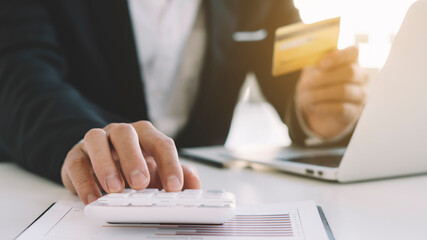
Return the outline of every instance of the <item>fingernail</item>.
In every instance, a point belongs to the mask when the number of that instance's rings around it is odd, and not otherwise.
[[[178,177],[174,176],[169,176],[167,179],[166,183],[169,190],[175,191],[179,191],[181,187],[181,185],[179,181]]]
[[[93,194],[89,194],[87,197],[87,202],[88,204],[97,200],[99,198],[97,196]]]
[[[106,179],[106,183],[107,187],[108,188],[110,192],[119,192],[121,190],[122,186],[122,184],[120,180],[117,176],[111,176]]]
[[[130,176],[131,184],[133,188],[137,188],[141,187],[146,183],[147,179],[144,175],[140,170],[134,170]]]

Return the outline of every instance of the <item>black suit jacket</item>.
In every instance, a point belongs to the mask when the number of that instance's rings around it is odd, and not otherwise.
[[[0,158],[15,161],[25,168],[51,179],[60,182],[60,169],[67,153],[84,135],[90,128],[103,127],[112,122],[131,122],[148,119],[143,88],[138,62],[127,4],[125,0],[5,0],[0,2]],[[271,75],[271,67],[274,32],[277,27],[300,21],[298,13],[291,0],[205,0],[203,6],[206,10],[208,42],[197,99],[187,124],[175,140],[178,147],[222,144],[226,138],[238,93],[247,72],[252,71],[256,73],[265,96],[275,107],[290,129],[293,141],[302,143],[305,136],[296,122],[292,99],[298,72],[275,79]],[[255,31],[261,29],[268,30],[267,39],[257,42],[235,42],[232,36],[236,31]]]

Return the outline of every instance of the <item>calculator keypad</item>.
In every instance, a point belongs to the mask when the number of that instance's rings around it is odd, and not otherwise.
[[[97,202],[111,206],[135,206],[158,207],[176,207],[180,206],[185,207],[234,207],[235,201],[234,194],[226,192],[222,190],[211,190],[207,191],[191,189],[185,190],[181,192],[172,192],[160,191],[156,189],[146,189],[138,191],[127,189],[121,193],[111,193],[99,198]]]

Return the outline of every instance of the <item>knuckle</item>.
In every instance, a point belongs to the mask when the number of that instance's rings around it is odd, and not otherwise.
[[[117,126],[119,124],[117,123],[111,123],[107,125],[104,129],[108,129],[109,130]]]
[[[175,144],[173,139],[168,137],[159,137],[161,138],[157,138],[154,142],[154,151],[157,152],[163,151],[165,149],[170,149],[175,147]]]
[[[333,65],[337,64],[340,60],[342,57],[342,53],[338,51],[333,52],[331,55],[329,55],[328,59],[331,63]]]
[[[165,144],[169,146],[175,147],[175,143],[173,139],[169,137],[165,137],[164,140]]]
[[[74,179],[72,181],[75,188],[77,192],[86,192],[88,188],[89,185],[90,187],[93,183],[93,180],[89,179],[82,175],[76,175]]]
[[[198,173],[198,172],[197,168],[192,165],[185,165],[183,164],[182,166],[188,169],[189,172],[196,176],[200,175]]]
[[[348,113],[349,109],[349,104],[341,104],[340,113],[342,115],[346,115]]]
[[[120,136],[120,135],[132,133],[134,131],[133,127],[129,124],[125,123],[117,123],[111,128],[110,133],[110,135],[113,136]]]
[[[347,84],[345,84],[341,86],[340,92],[342,93],[343,97],[344,98],[348,98],[353,96],[353,90],[351,86]]]
[[[140,121],[139,121],[134,124],[137,126],[137,127],[142,129],[147,128],[154,128],[151,122],[144,120]]]
[[[150,171],[156,169],[157,166],[155,161],[152,157],[148,157],[144,160],[146,160],[146,163],[149,170],[150,168]]]
[[[345,71],[345,75],[347,79],[351,80],[354,77],[357,70],[355,69],[358,67],[353,64],[352,64],[348,66],[347,66]]]
[[[67,165],[67,169],[72,172],[77,170],[81,168],[86,160],[85,158],[78,156],[73,156],[69,158],[68,157]]]
[[[349,118],[348,119],[353,115],[354,109],[354,105],[349,103],[345,103],[347,104],[343,104],[342,109],[342,113],[341,113],[344,117],[345,119]]]
[[[84,139],[87,140],[101,136],[105,136],[105,134],[106,134],[104,130],[99,128],[92,128],[94,129],[90,129],[85,135]]]

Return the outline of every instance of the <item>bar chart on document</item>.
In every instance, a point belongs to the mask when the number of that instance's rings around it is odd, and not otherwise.
[[[232,220],[226,222],[222,225],[146,225],[112,224],[104,225],[104,227],[111,228],[137,228],[144,229],[145,235],[150,231],[152,236],[165,237],[179,236],[198,237],[200,238],[188,238],[191,239],[220,239],[218,238],[246,239],[249,237],[255,239],[277,238],[280,239],[303,239],[301,224],[296,210],[285,211],[281,213],[245,214],[239,214]]]
[[[108,223],[101,220],[88,219],[84,214],[82,202],[77,204],[60,201],[54,205],[40,218],[19,236],[16,240],[29,239],[101,239],[105,240],[118,239],[139,239],[161,239],[208,240],[217,239],[234,240],[251,239],[255,240],[278,239],[293,240],[328,239],[324,226],[314,201],[280,204],[275,204],[248,206],[237,206],[236,215],[234,219],[218,225],[200,224],[144,224]]]

